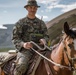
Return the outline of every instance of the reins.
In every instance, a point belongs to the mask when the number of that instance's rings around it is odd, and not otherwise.
[[[42,54],[33,48],[31,48],[32,50],[40,56],[48,61],[56,66],[60,67],[61,68],[66,68],[70,70],[71,70],[71,67],[70,66],[66,66],[56,63],[50,59],[46,57]],[[32,41],[30,42],[38,48],[38,49],[43,50],[47,49],[51,51],[52,49],[48,47],[48,46],[44,44],[44,48],[42,48],[34,42]]]

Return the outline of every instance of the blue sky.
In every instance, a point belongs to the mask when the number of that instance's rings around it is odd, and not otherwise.
[[[41,18],[43,15],[43,20],[45,21],[49,21],[62,14],[66,12],[76,8],[76,0],[37,0],[38,4],[38,5],[42,6],[38,9],[36,16],[39,18]],[[26,5],[27,0],[0,0],[0,28],[2,28],[2,25],[5,24],[12,24],[16,23],[19,19],[25,17],[27,14],[27,12],[25,8],[24,9],[24,5]]]

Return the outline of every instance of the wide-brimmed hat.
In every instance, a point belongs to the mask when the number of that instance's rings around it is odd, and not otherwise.
[[[39,6],[38,5],[36,0],[28,0],[26,5],[23,7],[26,8],[28,6],[32,6],[41,7]]]

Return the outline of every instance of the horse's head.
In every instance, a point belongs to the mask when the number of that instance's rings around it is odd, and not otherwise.
[[[76,63],[76,30],[74,29],[70,29],[68,23],[66,21],[64,24],[64,29],[65,35],[64,33],[63,41],[64,43],[67,56],[72,65],[72,66],[76,67],[74,66]]]
[[[64,39],[66,43],[65,43],[67,47],[68,45],[69,50],[70,48],[72,52],[72,50],[76,51],[76,30],[74,29],[70,29],[68,23],[66,22],[65,21],[64,26],[65,38]]]

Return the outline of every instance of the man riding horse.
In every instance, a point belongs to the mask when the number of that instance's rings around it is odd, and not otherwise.
[[[14,75],[21,75],[25,73],[28,67],[28,63],[30,59],[31,59],[34,54],[34,52],[30,49],[34,46],[30,43],[31,40],[39,44],[39,45],[43,45],[45,43],[46,44],[48,39],[47,34],[47,29],[45,24],[42,20],[38,19],[35,15],[37,11],[37,9],[41,6],[38,6],[36,1],[34,0],[28,0],[27,5],[24,6],[28,12],[27,16],[19,20],[15,25],[13,29],[13,35],[12,40],[15,46],[18,51],[17,58],[16,67],[14,71]]]

